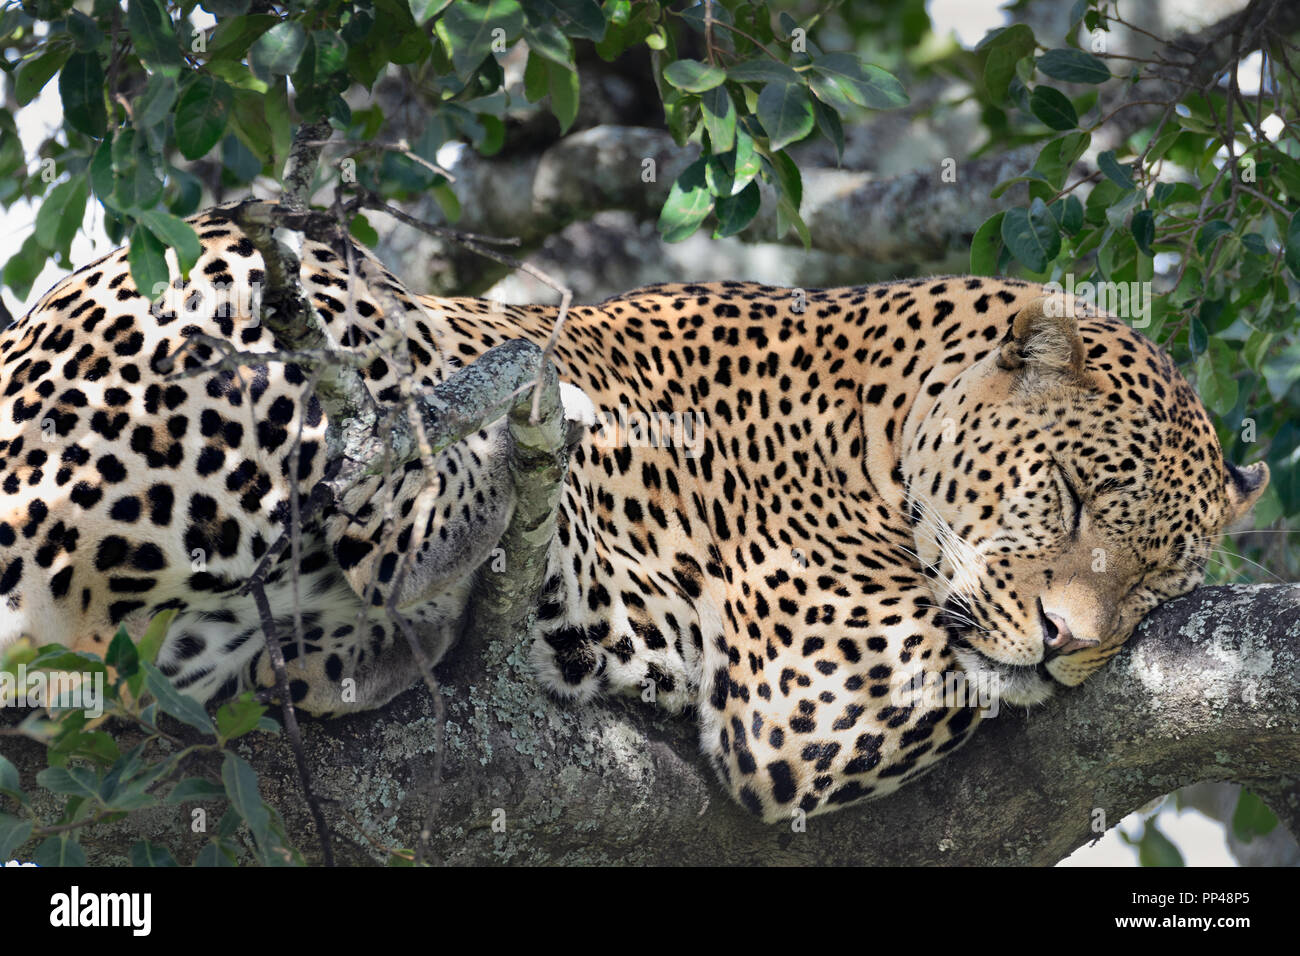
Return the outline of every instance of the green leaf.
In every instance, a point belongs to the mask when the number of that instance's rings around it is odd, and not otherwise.
[[[139,669],[139,656],[135,644],[123,626],[117,632],[111,642],[105,656],[105,662],[116,671],[119,678],[125,680],[134,675]]]
[[[72,50],[68,45],[53,46],[41,55],[25,60],[18,69],[15,84],[15,95],[19,106],[25,106],[36,97],[70,57]]]
[[[1033,168],[1043,174],[1047,181],[1058,190],[1064,186],[1070,170],[1089,146],[1091,138],[1090,134],[1084,131],[1072,131],[1047,142],[1040,151]]]
[[[1267,242],[1261,234],[1253,231],[1242,236],[1242,245],[1251,254],[1257,256],[1265,256],[1269,255],[1269,251]]]
[[[272,74],[289,75],[295,71],[307,44],[307,33],[302,25],[294,21],[284,21],[273,27],[254,42],[249,52],[249,64],[254,74],[264,81],[269,81]]]
[[[1151,247],[1155,234],[1154,215],[1148,208],[1135,213],[1131,223],[1131,230],[1138,248],[1144,255],[1149,256],[1153,255]]]
[[[1147,867],[1184,867],[1184,861],[1177,847],[1157,829],[1153,821],[1149,820],[1145,822],[1143,834],[1139,844],[1139,865]]]
[[[810,233],[799,212],[802,199],[802,178],[799,168],[786,152],[776,152],[768,158],[768,167],[770,179],[777,188],[776,238],[781,238],[793,227],[806,248],[810,248]]]
[[[1059,226],[1041,199],[1034,199],[1029,210],[1021,208],[1007,210],[1001,225],[1001,237],[1015,258],[1032,271],[1038,273],[1044,272],[1050,262],[1059,254],[1060,248]]]
[[[36,780],[39,785],[54,793],[83,797],[99,802],[99,779],[94,772],[84,767],[56,767],[48,768],[37,774]]]
[[[214,729],[211,719],[205,710],[195,699],[183,695],[173,687],[169,680],[152,664],[142,662],[141,666],[146,676],[145,683],[149,691],[156,699],[160,708],[171,716],[207,734],[214,734]]]
[[[106,798],[104,802],[107,809],[115,811],[127,812],[159,805],[157,798],[146,792],[149,782],[139,782],[119,789]]]
[[[1039,57],[1037,63],[1038,69],[1047,75],[1062,81],[1079,83],[1096,84],[1104,82],[1112,78],[1109,70],[1103,61],[1088,53],[1077,49],[1061,48],[1048,51]]]
[[[459,199],[449,184],[441,183],[431,187],[430,191],[438,205],[441,212],[448,222],[454,224],[458,221],[462,213],[461,205]]]
[[[225,788],[202,778],[189,778],[179,781],[167,796],[164,802],[169,805],[177,805],[187,802],[209,800],[225,796]]]
[[[315,52],[314,73],[317,79],[325,79],[345,69],[347,60],[348,48],[346,43],[339,34],[329,30],[318,29],[313,31],[311,35]]]
[[[26,797],[22,790],[20,776],[14,764],[0,754],[0,794],[6,794],[24,803],[26,802]]]
[[[145,89],[135,100],[133,120],[137,128],[144,129],[155,126],[163,122],[171,112],[179,91],[176,80],[171,74],[155,73],[150,76]]]
[[[218,17],[232,17],[247,12],[252,0],[202,0],[203,9]]]
[[[525,97],[529,103],[536,103],[548,94],[549,86],[549,69],[548,60],[530,50],[526,63],[523,79]]]
[[[120,756],[120,750],[112,737],[101,731],[82,731],[69,734],[48,750],[51,755],[56,753],[63,757],[77,756],[86,758],[102,766],[111,766]]]
[[[1220,237],[1232,232],[1231,224],[1221,219],[1215,219],[1206,223],[1198,233],[1195,244],[1198,254],[1204,255]]]
[[[1001,234],[1002,223],[1006,212],[997,212],[983,223],[974,233],[971,244],[970,267],[971,274],[992,276],[997,274],[997,265],[999,254],[1003,244]]]
[[[843,126],[839,116],[835,109],[818,99],[814,101],[814,109],[817,127],[836,147],[837,165],[842,165],[845,142]]]
[[[175,867],[179,865],[168,849],[153,844],[146,839],[133,845],[128,853],[132,867]]]
[[[686,92],[701,93],[714,88],[725,82],[728,73],[720,67],[690,59],[682,59],[669,64],[663,71],[663,77],[671,85]]]
[[[729,94],[724,86],[718,86],[706,92],[702,97],[703,120],[709,136],[710,146],[713,153],[724,153],[729,151],[735,146],[737,113]]]
[[[574,68],[574,53],[572,43],[554,23],[545,23],[535,27],[524,28],[524,38],[528,46],[530,53],[534,52],[554,62],[572,69]]]
[[[209,62],[222,60],[233,61],[242,60],[255,40],[273,26],[280,22],[276,16],[269,14],[255,14],[246,16],[239,16],[229,20],[221,20],[208,43],[208,52]],[[366,9],[358,6],[357,11]]]
[[[1234,354],[1230,346],[1218,338],[1208,343],[1210,347],[1200,355],[1195,364],[1195,374],[1198,394],[1206,406],[1218,415],[1226,415],[1235,407],[1239,392],[1239,384],[1231,371],[1234,361]]]
[[[159,651],[166,637],[168,627],[178,612],[174,608],[157,613],[150,621],[145,633],[137,644],[137,648],[140,660],[151,664],[155,662]]]
[[[71,180],[55,186],[44,199],[36,216],[35,233],[37,240],[50,251],[66,250],[84,220],[88,189],[86,176],[80,175]]]
[[[712,238],[718,239],[737,234],[749,225],[758,212],[761,204],[761,194],[756,182],[751,181],[744,189],[734,196],[719,198],[716,203],[716,215],[718,223]]]
[[[244,735],[257,728],[259,722],[266,709],[263,705],[254,700],[251,692],[246,692],[238,698],[228,702],[220,707],[216,716],[218,735],[223,744],[228,741]]]
[[[1117,160],[1115,150],[1108,150],[1098,155],[1097,160],[1098,168],[1115,184],[1126,190],[1133,190],[1135,186],[1128,167],[1120,164]]]
[[[716,197],[734,196],[747,186],[761,170],[761,163],[754,149],[754,142],[751,136],[741,128],[737,128],[735,146],[733,150],[720,154],[715,154],[707,158],[705,177],[710,192]]]
[[[1242,789],[1231,822],[1232,832],[1239,841],[1248,843],[1258,836],[1264,836],[1273,831],[1278,825],[1279,819],[1263,801],[1251,791]]]
[[[1032,30],[1024,24],[1014,24],[1009,26],[993,28],[987,31],[973,49],[978,52],[1009,42],[1009,36],[1019,31],[1028,34],[1032,40]]]
[[[987,38],[976,49],[988,49],[983,72],[985,84],[993,100],[1000,102],[1007,97],[1009,85],[1016,74],[1016,64],[1023,58],[1033,53],[1036,43],[1032,29],[1024,24],[1015,24]]]
[[[238,861],[227,848],[215,842],[210,842],[202,848],[195,861],[195,867],[238,867]]]
[[[4,268],[3,277],[5,284],[11,288],[20,299],[25,299],[30,292],[32,286],[48,260],[48,252],[36,239],[34,235],[29,235],[23,242],[18,252],[9,259]]]
[[[175,133],[178,147],[185,158],[192,160],[202,158],[220,141],[226,130],[233,102],[233,89],[221,79],[200,73],[182,94],[176,108]]]
[[[770,155],[770,173],[773,184],[778,188],[778,195],[788,200],[796,210],[802,205],[802,178],[801,173],[797,165],[785,152]]]
[[[127,25],[135,51],[142,61],[152,69],[176,74],[184,64],[176,31],[164,5],[157,0],[128,0]]]
[[[33,828],[33,822],[0,812],[0,862],[12,859],[15,851],[29,839]]]
[[[568,36],[591,40],[598,44],[605,38],[607,14],[596,0],[522,0],[521,4],[530,24],[534,25],[550,21],[556,23]],[[616,10],[609,10],[609,16],[613,19],[621,19],[626,25],[627,17],[616,17]],[[660,15],[656,6],[651,15],[656,18]]]
[[[683,240],[693,234],[714,208],[714,197],[709,191],[705,176],[706,159],[701,158],[692,163],[681,173],[672,186],[658,221],[658,228],[665,242],[675,242]]]
[[[409,5],[410,11],[414,20],[417,24],[423,25],[443,11],[451,4],[452,0],[410,0]]]
[[[1076,235],[1084,224],[1084,212],[1083,205],[1076,196],[1070,195],[1058,204],[1062,210],[1059,220],[1063,231],[1070,235]]]
[[[1048,183],[1047,176],[1035,169],[1031,169],[1024,174],[1007,179],[995,185],[990,192],[990,198],[998,198],[1014,185],[1021,183]]]
[[[81,11],[73,9],[69,14],[66,23],[68,34],[74,39],[77,49],[83,52],[89,52],[98,48],[103,41],[103,35],[94,19]]]
[[[48,838],[40,844],[33,857],[33,861],[42,867],[84,867],[86,863],[85,853],[75,838],[67,833],[63,833]]]
[[[59,87],[64,113],[65,124],[78,131],[94,138],[102,138],[106,132],[107,116],[104,102],[105,84],[103,70],[99,56],[94,53],[75,53],[65,64],[59,78]]]
[[[257,775],[248,763],[233,753],[227,752],[222,766],[222,780],[233,810],[248,824],[258,848],[264,856],[271,846],[270,826],[270,815],[259,794]]]
[[[856,56],[844,53],[835,53],[816,57],[813,62],[813,71],[831,81],[852,102],[858,106],[875,109],[892,109],[907,105],[909,99],[900,82],[890,73],[872,65],[862,63]]]
[[[169,281],[169,273],[165,258],[165,251],[161,242],[144,226],[138,225],[132,228],[128,256],[132,278],[140,294],[151,301],[159,294]]]
[[[551,109],[559,121],[562,134],[568,131],[577,117],[580,87],[578,74],[574,71],[553,62],[547,61],[546,65],[548,72],[548,89],[550,96]]]
[[[437,20],[435,28],[450,56],[457,76],[463,79],[467,79],[492,51],[494,31],[501,30],[507,39],[518,36],[524,25],[523,12],[516,0],[483,0],[479,2],[457,1]]]
[[[797,208],[791,203],[787,197],[783,196],[778,199],[777,206],[777,234],[778,238],[785,235],[792,227],[795,231],[806,250],[811,248],[811,238],[810,233]]]
[[[766,57],[758,57],[727,67],[727,78],[733,81],[744,83],[756,83],[779,82],[797,83],[802,81],[801,74],[785,64]]]
[[[806,89],[801,85],[773,82],[765,86],[758,99],[757,110],[758,119],[768,136],[770,149],[778,151],[788,144],[802,139],[812,131],[815,121],[811,99]]]
[[[144,224],[165,246],[174,250],[183,275],[187,275],[203,252],[196,233],[190,224],[161,210],[147,210],[137,214],[138,221]]]
[[[363,215],[358,214],[350,221],[349,230],[351,235],[364,245],[371,247],[377,246],[379,239],[378,233]]]
[[[28,663],[29,670],[39,669],[77,671],[85,670],[94,673],[105,673],[105,666],[99,658],[86,652],[71,651],[59,645],[48,645],[41,648],[35,658]]]
[[[1286,265],[1295,278],[1300,279],[1300,211],[1297,211],[1290,220],[1285,239],[1285,249],[1284,254]]]
[[[113,205],[120,209],[150,208],[161,198],[164,187],[154,168],[155,157],[150,151],[144,137],[131,127],[125,127],[119,130],[113,142],[112,159],[112,170],[114,182]]]
[[[1064,131],[1076,128],[1078,124],[1078,115],[1072,103],[1063,93],[1050,86],[1039,85],[1032,92],[1029,99],[1030,108],[1033,115],[1051,129]]]

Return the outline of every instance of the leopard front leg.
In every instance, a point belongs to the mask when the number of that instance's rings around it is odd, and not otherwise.
[[[510,520],[515,502],[510,466],[513,440],[504,423],[499,422],[450,447],[435,458],[435,471],[427,474],[417,459],[390,476],[376,475],[356,484],[324,519],[325,536],[351,588],[371,607],[415,611],[437,598],[468,585],[476,570],[491,556]]]
[[[559,489],[565,475],[570,426],[580,428],[591,416],[590,403],[575,389],[561,390],[549,362],[544,369],[538,420],[533,422],[531,386],[538,378],[541,349],[518,340],[493,349],[438,387],[434,402],[445,414],[434,413],[426,427],[431,446],[446,445],[429,472],[416,459],[392,474],[370,476],[349,489],[324,518],[325,537],[349,585],[372,614],[395,611],[413,624],[428,661],[435,664],[465,626],[504,632],[519,625],[522,609],[536,599],[555,527]],[[370,667],[384,671],[383,683],[395,694],[420,678],[421,663],[404,640],[387,643]],[[468,422],[478,429],[462,438],[455,433]],[[448,431],[460,439],[447,444]],[[384,696],[378,686],[369,696]]]

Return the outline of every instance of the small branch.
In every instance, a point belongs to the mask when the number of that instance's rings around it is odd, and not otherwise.
[[[350,152],[354,153],[372,150],[396,153],[423,167],[433,173],[442,176],[450,182],[455,182],[455,176],[443,167],[426,159],[412,150],[408,141],[404,138],[392,143],[378,142],[359,142],[347,140],[335,140],[327,139],[311,142],[310,145],[322,147],[334,146],[351,147]]]
[[[318,166],[321,148],[329,139],[332,129],[328,121],[302,124],[296,132],[284,173],[284,187],[281,202],[291,210],[306,210]]]
[[[314,792],[303,746],[302,736],[292,699],[282,647],[278,638],[273,615],[262,582],[256,582],[250,590],[257,606],[268,652],[276,678],[276,687],[280,700],[286,733],[289,739],[297,768],[302,790],[314,822],[321,846],[324,865],[333,867],[334,863],[329,827]]]

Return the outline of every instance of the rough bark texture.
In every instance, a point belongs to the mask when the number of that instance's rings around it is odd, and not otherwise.
[[[1062,693],[1031,715],[1009,711],[985,722],[970,744],[916,783],[890,797],[807,821],[806,831],[759,824],[726,798],[697,752],[694,722],[661,714],[635,700],[566,708],[546,698],[528,675],[525,642],[503,641],[458,647],[439,670],[449,720],[440,810],[432,844],[433,859],[455,864],[1052,864],[1092,838],[1100,810],[1108,827],[1152,798],[1201,780],[1278,781],[1277,796],[1300,774],[1300,585],[1205,588],[1156,610],[1117,659],[1080,689]],[[337,799],[381,844],[410,847],[421,824],[426,777],[434,748],[431,701],[422,687],[403,696],[382,712],[331,721],[304,721],[304,737],[320,792]],[[171,845],[183,861],[198,848],[187,809],[140,815],[86,837],[97,862],[119,861],[131,843],[145,836]],[[243,749],[300,845],[312,855],[315,843],[286,746],[266,738]],[[374,858],[356,831],[328,806],[341,862],[365,863]],[[5,746],[28,781],[44,764],[39,750],[22,742]],[[1292,829],[1300,823],[1294,805],[1282,800],[1274,809]]]

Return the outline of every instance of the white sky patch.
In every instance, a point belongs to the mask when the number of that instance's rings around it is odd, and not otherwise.
[[[51,80],[33,102],[16,113],[16,124],[30,173],[39,173],[38,149],[43,142],[62,125],[62,111],[57,80]],[[0,208],[0,269],[19,250],[24,240],[32,233],[38,206],[20,199],[7,209]],[[71,252],[73,262],[86,263],[104,254],[112,248],[102,228],[102,217],[97,200],[92,195],[87,202],[87,217],[72,243]],[[19,301],[7,286],[0,292],[6,306],[15,318],[21,318],[54,283],[74,270],[52,262],[48,262],[34,283],[26,301]]]
[[[974,47],[989,30],[1005,25],[1008,20],[998,0],[928,0],[927,8],[935,33],[942,36],[946,30],[956,35],[959,43],[966,48]]]
[[[35,100],[15,114],[17,128],[30,174],[39,171],[37,150],[44,141],[61,128],[63,118],[57,78],[47,84]],[[19,251],[23,241],[32,233],[38,206],[26,201],[17,201],[8,209],[0,208],[0,268]],[[71,246],[72,261],[78,265],[87,263],[109,252],[113,247],[103,229],[102,211],[97,198],[92,195],[87,200],[87,215]],[[50,287],[73,270],[50,261],[34,282],[26,301],[19,301],[8,287],[0,288],[0,297],[15,319],[24,315]],[[189,19],[193,29],[210,30],[217,24],[214,16],[196,6]],[[41,23],[36,29],[43,33],[49,28]]]
[[[1223,824],[1189,808],[1180,813],[1166,805],[1157,812],[1155,819],[1159,830],[1181,851],[1186,866],[1233,867],[1239,865],[1228,851]],[[1107,831],[1097,843],[1083,846],[1055,865],[1062,867],[1131,867],[1137,865],[1137,850],[1124,842],[1119,834],[1121,828],[1135,839],[1142,834],[1143,813],[1135,812],[1124,818],[1117,827]]]

